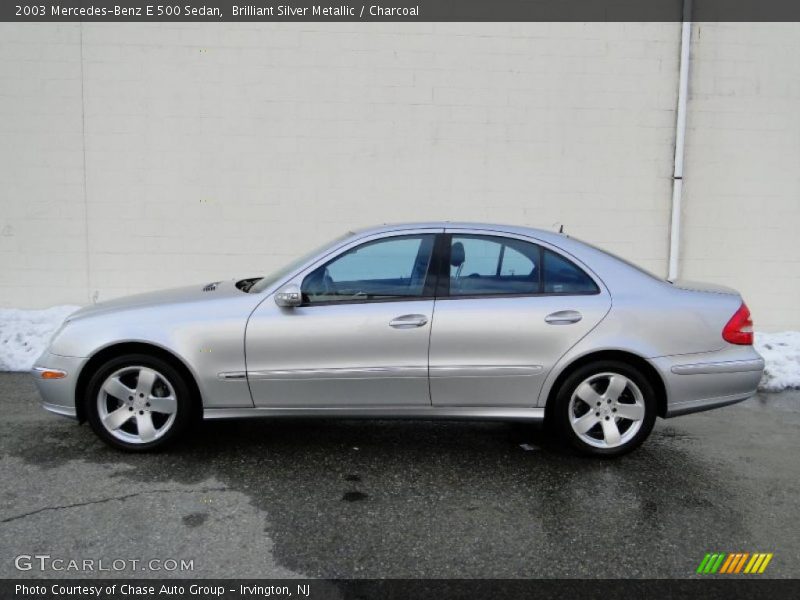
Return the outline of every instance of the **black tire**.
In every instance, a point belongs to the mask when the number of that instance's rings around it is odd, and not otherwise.
[[[578,368],[567,377],[560,387],[554,400],[554,406],[551,413],[552,425],[562,439],[583,454],[605,457],[617,457],[632,451],[642,444],[649,435],[654,425],[657,409],[656,393],[648,378],[637,369],[626,363],[612,360],[606,360],[587,364]],[[596,384],[602,391],[602,383],[605,374],[619,374],[631,381],[639,390],[644,406],[644,414],[637,432],[631,433],[628,439],[613,447],[599,447],[583,440],[572,427],[570,411],[579,408],[585,409],[588,403],[576,402],[576,407],[571,409],[570,405],[573,395],[581,384],[594,377],[599,377]],[[597,425],[585,433],[585,437],[599,436],[604,438],[602,420],[614,419],[615,408],[613,413],[606,414],[601,413],[597,419]],[[627,386],[620,397],[625,402],[632,398],[634,393],[632,386]],[[634,421],[621,420],[616,421],[618,430],[634,425]],[[596,410],[607,410],[605,398]],[[585,412],[594,412],[595,406]],[[625,432],[622,432],[621,439],[625,437]]]
[[[83,399],[85,411],[90,426],[100,439],[113,448],[131,452],[145,452],[160,449],[170,444],[181,435],[192,421],[195,413],[190,387],[181,373],[165,360],[145,354],[128,354],[111,359],[100,367],[92,376],[86,388],[86,393]],[[132,442],[120,439],[111,433],[101,421],[98,395],[107,378],[121,369],[143,367],[156,371],[159,377],[158,382],[163,386],[165,381],[173,387],[176,407],[174,420],[158,438],[148,442]],[[168,419],[154,412],[152,419],[160,418]],[[116,403],[116,396],[108,401]],[[133,417],[136,411],[132,410]]]

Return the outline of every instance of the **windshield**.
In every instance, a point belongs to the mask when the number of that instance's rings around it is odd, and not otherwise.
[[[301,256],[293,260],[284,266],[262,278],[253,284],[248,291],[250,293],[260,293],[301,266],[326,250],[338,244],[344,240],[352,236],[353,232],[348,232],[328,242]]]

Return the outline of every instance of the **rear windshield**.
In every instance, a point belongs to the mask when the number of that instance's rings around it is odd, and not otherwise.
[[[582,240],[576,240],[587,246],[605,254],[646,275],[652,278],[663,282],[667,280],[636,264],[605,249],[600,248]]]

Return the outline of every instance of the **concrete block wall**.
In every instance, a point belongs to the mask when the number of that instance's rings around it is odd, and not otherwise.
[[[695,25],[687,132],[681,273],[684,278],[728,284],[740,290],[753,313],[756,330],[800,329],[800,142],[800,63],[795,59],[800,51],[800,23],[725,23]]]
[[[663,276],[666,272],[680,29],[677,23],[387,24],[266,24],[0,24],[0,305],[26,307],[85,302],[162,287],[259,274],[348,229],[383,222],[438,219],[508,222],[551,228],[563,223],[567,232],[612,250]],[[740,131],[737,120],[704,122],[695,111],[695,96],[690,100],[684,269],[747,290],[750,303],[765,313],[788,302],[761,295],[756,271],[713,270],[726,255],[707,254],[695,243],[707,211],[697,197],[720,198],[726,191],[692,159],[724,143],[725,128]],[[705,93],[708,114],[728,100],[728,86],[748,86],[735,66],[747,49],[726,59],[715,46],[761,44],[750,73],[773,53],[770,36],[740,38],[738,29],[710,24],[695,40],[697,61],[691,89],[701,91],[703,70],[716,70],[719,81]],[[787,143],[798,120],[785,121],[767,106],[762,127],[790,125]],[[782,313],[769,327],[800,329],[799,318]],[[798,37],[799,28],[789,25],[775,44]],[[722,142],[709,142],[706,131],[722,127]],[[750,107],[761,108],[758,90],[751,90]],[[783,92],[797,91],[797,75]],[[798,283],[782,292],[800,295]],[[724,227],[715,236],[731,235]]]
[[[7,307],[42,307],[66,302],[88,303],[86,254],[87,227],[84,179],[82,85],[80,30],[77,25],[12,25],[4,22],[0,28],[0,305]]]

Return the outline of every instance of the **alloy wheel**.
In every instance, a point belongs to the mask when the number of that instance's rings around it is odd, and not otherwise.
[[[149,367],[139,366],[130,366],[118,370],[109,375],[102,384],[97,396],[97,407],[100,423],[112,436],[124,442],[135,444],[147,444],[160,438],[168,432],[175,422],[178,406],[176,394],[173,386],[165,376],[156,370]]]
[[[568,408],[569,422],[576,435],[585,443],[598,448],[616,448],[624,445],[632,439],[641,428],[645,418],[645,404],[642,392],[633,380],[623,375],[612,372],[604,372],[590,376],[577,386],[571,397]]]

